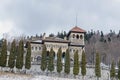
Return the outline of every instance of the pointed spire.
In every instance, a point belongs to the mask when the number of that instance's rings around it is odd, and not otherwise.
[[[76,11],[76,13],[76,27],[77,25],[77,18],[78,16]]]

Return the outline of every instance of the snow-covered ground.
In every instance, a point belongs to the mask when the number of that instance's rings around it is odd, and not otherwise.
[[[64,69],[61,74],[60,76],[56,71],[56,69],[53,73],[52,71],[52,75],[50,72],[46,74],[46,71],[44,74],[41,70],[40,72],[40,66],[38,65],[32,65],[31,70],[29,70],[28,69],[27,74],[23,74],[15,73],[17,74],[7,72],[3,72],[1,73],[0,71],[0,80],[77,80],[82,80],[82,77],[80,72],[78,76],[76,76],[76,79],[75,79],[72,71],[72,67],[71,70],[71,71],[69,75],[65,75],[64,73]],[[85,80],[96,80],[95,73],[94,74],[94,69],[92,68],[87,68],[87,73],[85,77]],[[101,72],[101,76],[100,80],[108,80],[109,76],[109,71],[107,70],[102,70]]]

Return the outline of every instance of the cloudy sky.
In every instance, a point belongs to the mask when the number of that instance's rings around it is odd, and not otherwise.
[[[102,30],[106,33],[109,32],[110,29],[112,29],[118,32],[118,31],[120,28],[120,0],[0,0],[0,36],[4,35],[2,34],[4,33],[8,33],[14,35],[23,34],[28,35],[32,35],[39,34],[44,32],[48,34],[51,33],[56,33],[63,30],[68,31],[73,27],[76,25],[76,12],[77,14],[77,26],[78,26],[86,30],[87,31],[92,29],[95,30]]]

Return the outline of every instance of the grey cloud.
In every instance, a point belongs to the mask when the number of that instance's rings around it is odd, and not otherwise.
[[[32,0],[12,0],[12,1],[7,3],[8,0],[6,0],[6,1],[4,4],[0,3],[2,4],[2,8],[0,8],[0,10],[2,10],[0,14],[2,16],[1,20],[10,18],[11,19],[15,22],[16,26],[14,27],[17,27],[22,30],[25,34],[31,34],[47,32],[49,33],[51,32],[56,33],[57,31],[66,30],[68,31],[70,29],[74,26],[75,26],[75,21],[76,11],[78,14],[78,24],[76,24],[86,30],[95,29],[95,30],[99,29],[105,31],[107,31],[103,29],[105,28],[118,30],[113,26],[119,26],[120,24],[119,22],[120,18],[119,16],[120,12],[118,9],[120,8],[119,3],[112,0],[72,0]],[[107,27],[110,26],[109,28]]]

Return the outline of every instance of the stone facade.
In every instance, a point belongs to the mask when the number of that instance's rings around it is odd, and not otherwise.
[[[83,50],[85,50],[84,45],[85,45],[84,38],[85,31],[82,29],[76,26],[70,30],[68,34],[66,39],[62,39],[57,37],[46,37],[44,33],[44,35],[41,39],[37,40],[35,40],[31,41],[31,52],[32,50],[31,56],[31,60],[34,62],[36,62],[40,60],[41,59],[42,49],[43,44],[45,44],[47,49],[47,53],[48,55],[50,50],[52,47],[55,53],[55,55],[54,53],[56,59],[58,49],[61,47],[62,51],[62,55],[64,56],[67,49],[69,49],[70,55],[70,57],[72,60],[75,52],[76,51],[78,50],[79,56],[80,57],[79,60],[81,60],[81,55]]]

